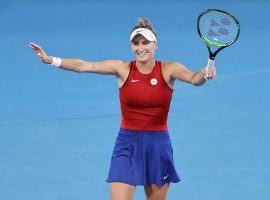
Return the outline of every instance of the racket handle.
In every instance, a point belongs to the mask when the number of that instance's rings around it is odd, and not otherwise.
[[[215,67],[214,66],[215,60],[213,60],[209,58],[208,61],[208,63],[206,67],[206,74],[209,74],[211,69]]]

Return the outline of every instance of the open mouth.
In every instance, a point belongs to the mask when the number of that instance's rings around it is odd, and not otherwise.
[[[138,52],[137,50],[136,54],[139,56],[142,56],[143,57],[147,55],[148,53],[148,51],[144,52]]]

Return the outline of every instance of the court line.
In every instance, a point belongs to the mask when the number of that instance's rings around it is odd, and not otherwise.
[[[45,119],[37,120],[21,121],[13,122],[1,123],[0,126],[1,127],[18,125],[36,123],[49,122],[62,121],[79,120],[90,119],[107,118],[116,117],[120,117],[120,114],[101,114],[103,115],[89,116],[81,117],[61,118],[57,118]],[[222,84],[224,83],[229,84],[233,82],[232,78],[233,79],[238,82],[242,81],[246,81],[247,80],[242,77],[245,77],[252,76],[264,73],[270,73],[270,69],[266,69],[257,70],[241,72],[225,75],[221,75],[219,79],[216,80],[216,84]],[[106,107],[116,103],[117,102],[112,102],[107,104],[101,107]],[[182,89],[182,86],[177,86],[176,85],[175,90],[180,89]],[[177,112],[177,110],[175,109],[171,109],[170,112]],[[185,94],[180,95],[183,96],[190,95],[190,93],[183,95]],[[194,92],[191,92],[191,94],[196,94],[195,90]],[[241,77],[241,79],[235,79],[239,77]],[[183,110],[185,109],[180,109]]]
[[[246,82],[247,80],[243,78],[251,76],[256,76],[260,74],[270,73],[270,69],[268,68],[266,69],[257,70],[247,71],[243,71],[235,73],[225,74],[227,75],[221,75],[217,74],[217,78],[214,80],[209,80],[211,81],[215,81],[215,85],[218,84],[218,85],[226,83],[227,84],[234,83],[235,81],[240,82]],[[179,85],[174,88],[175,90],[180,89],[182,90],[183,85]],[[241,79],[238,78],[241,77]],[[254,81],[256,80],[255,78]]]
[[[119,114],[104,114],[100,115],[92,116],[79,117],[61,118],[53,118],[49,119],[33,120],[26,121],[8,122],[0,124],[0,127],[16,125],[28,124],[35,123],[49,122],[62,121],[78,120],[91,119],[105,118],[118,117],[121,115]]]
[[[205,171],[203,170],[212,171],[228,171],[226,170],[231,171],[232,169],[232,171],[236,170],[234,171],[254,171],[256,172],[261,171],[259,172],[266,171],[266,172],[270,171],[270,168],[265,168],[267,167],[263,168],[257,167],[258,168],[254,167],[255,168],[251,167],[227,167],[217,168],[219,167],[215,168],[200,168],[192,167],[188,167],[188,169],[183,170],[186,171],[192,171],[197,170],[201,171],[201,170]],[[183,166],[182,168],[184,168]]]

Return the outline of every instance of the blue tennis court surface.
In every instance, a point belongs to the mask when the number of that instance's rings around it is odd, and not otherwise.
[[[270,198],[270,113],[270,91],[269,87],[270,67],[269,53],[270,15],[270,2],[265,0],[249,1],[209,1],[175,1],[155,0],[145,1],[104,0],[88,1],[84,0],[72,1],[37,1],[1,0],[0,13],[1,30],[0,35],[1,46],[0,51],[1,64],[0,71],[0,200],[100,200],[109,199],[109,185],[105,182],[109,167],[111,154],[120,123],[117,81],[113,76],[105,76],[65,71],[42,64],[29,47],[28,42],[35,42],[41,45],[49,55],[65,58],[78,58],[95,61],[115,58],[127,61],[132,60],[133,56],[129,46],[129,34],[139,17],[144,16],[148,18],[158,33],[159,49],[156,56],[158,60],[179,61],[193,71],[197,71],[206,64],[208,55],[207,49],[196,33],[196,20],[199,13],[208,8],[216,8],[228,11],[236,15],[241,25],[240,37],[235,45],[226,49],[217,56],[216,65],[218,72],[216,79],[201,87],[196,87],[179,82],[176,84],[169,116],[169,128],[173,144],[176,166],[183,181],[178,184],[171,184],[167,200],[252,200],[256,199],[265,200]],[[143,187],[137,187],[134,200],[144,199]]]

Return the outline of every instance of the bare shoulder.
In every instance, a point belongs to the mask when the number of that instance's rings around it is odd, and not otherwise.
[[[118,74],[122,72],[124,69],[124,71],[129,69],[129,62],[127,62],[117,59],[109,59],[111,60],[107,60],[104,62],[108,64],[106,65],[112,66],[113,66],[113,67],[117,72]]]
[[[194,73],[187,69],[184,65],[179,62],[165,62],[163,66],[167,73],[171,78],[173,80],[177,79],[186,82],[191,83],[191,80],[194,74]]]
[[[112,62],[113,62],[116,69],[118,78],[122,79],[124,80],[128,74],[130,69],[130,62],[128,62],[120,60],[112,60]]]
[[[129,66],[129,62],[127,62],[117,59],[113,59],[109,60],[104,61],[108,63],[111,65],[115,66],[117,68],[124,68]]]
[[[129,68],[130,66],[130,62],[122,61],[123,60],[118,60],[120,66],[125,68]]]
[[[165,80],[170,86],[172,88],[173,88],[174,82],[174,80],[173,75],[175,70],[173,69],[175,68],[181,63],[174,62],[162,61],[161,64],[161,68],[163,76]]]
[[[173,73],[173,71],[178,70],[185,69],[185,66],[179,62],[172,62],[162,61],[162,69],[164,72]]]
[[[127,71],[128,70],[129,71],[130,66],[130,62],[128,62],[120,60],[115,60],[114,63],[115,61],[115,66],[119,69],[117,70],[123,71]]]
[[[169,68],[174,67],[180,67],[184,65],[179,62],[173,61],[167,62],[169,61],[162,61],[162,65],[165,67]]]
[[[128,63],[118,59],[110,59],[108,60],[103,61],[103,62],[116,67],[122,67]],[[100,63],[102,63],[101,61]]]

